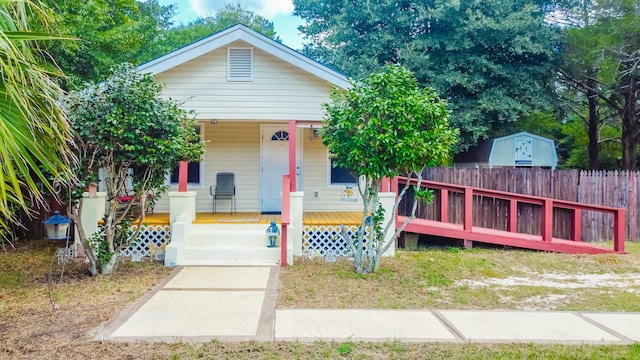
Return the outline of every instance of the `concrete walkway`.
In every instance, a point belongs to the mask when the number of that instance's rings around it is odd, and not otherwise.
[[[580,344],[628,344],[640,341],[640,313],[549,312],[545,311],[474,311],[440,310],[288,309],[276,309],[279,267],[185,267],[176,269],[172,275],[139,300],[134,306],[98,332],[95,338],[100,340],[123,341],[205,342],[214,339],[231,342],[255,340],[260,341],[299,341],[308,342],[320,340],[431,342],[476,342],[505,343],[522,342]]]

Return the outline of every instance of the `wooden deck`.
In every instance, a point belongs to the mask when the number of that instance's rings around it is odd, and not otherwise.
[[[544,241],[542,236],[491,229],[479,227],[474,227],[469,231],[464,230],[463,225],[422,219],[413,219],[404,230],[410,232],[461,239],[471,241],[546,251],[571,253],[592,254],[612,253],[615,250],[606,248],[593,244],[562,239],[554,238],[550,241]],[[403,222],[408,218],[404,216],[398,216],[398,224]]]
[[[218,213],[214,214],[208,213],[197,213],[194,223],[203,224],[229,223],[244,224],[268,224],[274,220],[280,224],[280,214],[261,214],[258,212],[239,212],[234,214],[224,213]],[[304,212],[303,225],[356,225],[360,224],[362,213],[358,212]],[[155,213],[153,214],[147,214],[144,222],[151,225],[160,224],[158,225],[169,224],[169,213]]]
[[[435,191],[439,198],[437,219],[412,219],[404,230],[408,232],[462,239],[466,246],[471,246],[473,241],[548,251],[591,254],[606,253],[624,253],[625,209],[607,207],[511,193],[423,180],[419,185]],[[582,211],[600,212],[613,215],[615,225],[611,231],[611,237],[614,241],[613,249],[599,246],[595,244],[581,242]],[[480,197],[498,199],[509,202],[508,229],[504,230],[480,227],[475,224],[473,207],[478,202],[473,200]],[[521,220],[518,215],[518,204],[530,204],[541,208],[542,218],[538,225],[541,235],[535,235],[518,231],[518,221],[529,221],[525,218]],[[573,211],[570,239],[560,239],[553,236],[554,208]],[[463,206],[452,207],[449,201],[449,193],[457,193],[463,196]],[[408,181],[417,184],[417,179],[395,178],[391,187],[394,192]],[[462,224],[449,222],[449,210],[457,211]],[[405,214],[397,214],[397,228],[409,218]]]

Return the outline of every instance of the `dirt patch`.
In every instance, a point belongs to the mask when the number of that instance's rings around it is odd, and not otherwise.
[[[612,273],[598,274],[570,274],[554,273],[536,274],[532,273],[529,277],[521,277],[491,278],[479,280],[468,280],[464,279],[455,282],[456,285],[465,285],[473,287],[477,287],[488,286],[500,288],[511,288],[519,286],[544,287],[550,288],[563,289],[596,288],[620,288],[627,289],[636,287],[640,287],[640,275],[636,274],[616,274]]]
[[[355,275],[350,262],[342,261],[327,263],[317,260],[302,260],[282,271],[278,307],[342,308],[444,309],[549,310],[616,311],[640,311],[640,258],[637,244],[627,244],[631,254],[621,255],[576,255],[527,251],[482,249],[468,251],[457,249],[431,249],[420,251],[399,251],[393,258],[383,258],[380,270],[377,274],[362,276]]]

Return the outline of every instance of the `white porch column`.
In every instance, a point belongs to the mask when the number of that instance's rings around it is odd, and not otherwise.
[[[291,255],[291,261],[287,260],[290,264],[293,263],[293,256],[302,256],[302,241],[303,235],[302,231],[303,221],[303,204],[304,192],[292,192],[290,195],[290,216],[289,235],[291,251],[287,253]]]
[[[395,221],[396,216],[393,212],[393,208],[395,201],[396,197],[396,193],[390,192],[382,192],[378,194],[378,198],[379,204],[385,209],[383,224],[382,222],[384,228],[389,221]],[[396,240],[393,236],[395,232],[395,223],[389,229],[389,230],[385,237],[383,246],[389,242],[393,242],[393,246],[390,246],[388,250],[384,252],[382,256],[394,256],[396,247]]]
[[[189,215],[180,215],[172,225],[171,235],[171,239],[165,250],[165,257],[164,262],[165,266],[172,267],[183,264],[183,251],[185,242],[191,231],[191,226],[192,222]]]
[[[88,192],[84,192],[81,200],[82,202],[82,208],[80,216],[86,237],[88,238],[99,229],[99,222],[105,217],[106,203],[106,192],[96,192],[94,196]],[[79,236],[76,227],[75,234],[75,249],[83,249],[82,245],[79,240]]]
[[[194,221],[196,216],[196,191],[177,192],[173,191],[168,193],[169,197],[170,211],[170,223],[172,227],[174,223],[177,220],[178,216],[185,215],[187,216],[188,221]]]
[[[196,214],[196,197],[197,193],[195,191],[175,192],[168,192],[169,197],[170,213],[171,239],[165,250],[165,266],[169,266],[173,267],[177,265],[181,265],[183,261],[183,250],[185,241],[189,235],[191,228],[191,223],[195,220]]]

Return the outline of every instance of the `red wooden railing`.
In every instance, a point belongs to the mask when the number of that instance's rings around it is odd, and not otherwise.
[[[287,267],[287,248],[288,226],[290,223],[290,200],[291,184],[289,175],[284,175],[282,185],[282,200],[281,223],[281,267]]]
[[[420,187],[436,190],[440,192],[439,223],[449,224],[448,216],[449,210],[449,192],[463,194],[464,201],[462,217],[462,227],[448,226],[442,228],[438,235],[477,241],[508,244],[508,240],[491,241],[491,236],[498,236],[507,237],[512,234],[517,247],[527,242],[522,239],[534,239],[529,234],[518,233],[518,203],[538,205],[542,207],[541,240],[549,246],[537,244],[532,248],[545,249],[556,249],[550,245],[554,242],[563,242],[562,247],[557,247],[572,253],[570,244],[564,239],[555,239],[552,235],[552,227],[554,214],[553,208],[573,210],[571,237],[576,246],[581,237],[582,211],[594,211],[612,214],[614,218],[614,227],[613,231],[614,247],[613,252],[624,253],[625,229],[625,209],[593,205],[493,190],[422,180]],[[485,230],[493,230],[473,226],[473,196],[486,197],[509,201],[508,225],[506,231],[498,230],[491,234]],[[406,177],[398,177],[393,180],[391,187],[392,191],[398,193],[398,189],[408,182]],[[412,225],[407,226],[406,231],[421,232],[420,219]],[[396,214],[398,226],[408,217]],[[586,244],[573,248],[576,252],[582,252]],[[417,179],[410,179],[412,185],[417,185]]]

